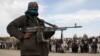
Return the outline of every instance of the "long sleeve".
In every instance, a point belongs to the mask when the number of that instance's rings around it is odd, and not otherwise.
[[[9,36],[13,36],[18,39],[21,40],[24,34],[19,30],[23,25],[25,20],[24,18],[26,17],[22,16],[18,18],[13,21],[9,24],[8,24],[7,28],[7,32],[11,35]]]

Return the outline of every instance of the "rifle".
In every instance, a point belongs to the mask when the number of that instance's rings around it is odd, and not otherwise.
[[[44,32],[53,31],[57,30],[61,30],[61,31],[65,30],[69,28],[81,28],[83,26],[77,26],[76,22],[75,25],[76,26],[66,27],[59,27],[55,28],[49,27],[38,27],[42,29],[43,29]],[[24,30],[27,32],[37,32],[35,31],[39,28],[37,27],[28,27]],[[52,24],[42,20],[43,22],[51,26],[55,26]]]
[[[36,32],[37,40],[40,42],[45,42],[46,40],[47,39],[51,37],[54,33],[56,30],[61,30],[62,31],[67,29],[68,28],[79,28],[83,26],[76,26],[76,25],[72,27],[59,27],[55,28],[49,27],[40,27],[39,25],[35,27],[26,27],[28,28],[24,29],[24,32]],[[51,26],[55,26],[54,25],[43,20],[40,20],[47,24]],[[43,30],[41,32],[37,31],[39,28]],[[46,35],[46,34],[50,34],[47,36]],[[48,32],[49,32],[50,33],[48,33]],[[49,36],[49,37],[48,38],[48,36]]]
[[[73,26],[71,27],[59,27],[55,28],[49,27],[39,27],[39,28],[43,29],[43,33],[44,32],[54,31],[65,30],[69,28],[79,28],[83,26]],[[25,29],[25,32],[36,32],[38,28],[38,27],[28,27]]]

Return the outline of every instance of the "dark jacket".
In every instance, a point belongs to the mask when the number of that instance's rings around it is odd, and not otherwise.
[[[31,37],[28,39],[23,39],[23,36],[25,32],[21,31],[22,30],[26,28],[27,27],[32,27],[37,26],[37,24],[35,20],[32,20],[27,17],[24,15],[22,16],[21,16],[16,19],[10,23],[7,27],[7,31],[10,35],[16,37],[19,41],[20,39],[20,43],[21,55],[42,55],[47,56],[48,54],[48,43],[46,42],[37,42],[37,40],[36,33],[33,33]],[[45,36],[50,38],[54,33],[55,32],[48,32],[50,33],[45,33]],[[39,25],[44,26],[44,22],[39,19],[40,18],[35,17],[35,19],[38,19]]]

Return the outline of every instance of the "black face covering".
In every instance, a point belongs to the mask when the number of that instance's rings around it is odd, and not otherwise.
[[[34,16],[38,16],[38,9],[31,7],[29,7],[27,11],[24,13],[27,15]]]

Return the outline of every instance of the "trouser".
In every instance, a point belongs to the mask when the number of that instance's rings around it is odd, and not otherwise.
[[[23,56],[49,56],[47,55],[20,55]]]
[[[41,56],[39,55],[20,55],[23,56]]]

